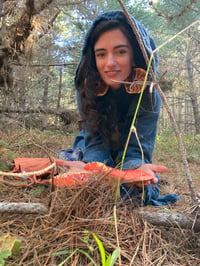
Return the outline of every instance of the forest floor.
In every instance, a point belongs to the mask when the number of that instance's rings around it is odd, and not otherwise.
[[[137,210],[166,213],[180,213],[186,216],[192,214],[196,207],[191,198],[191,192],[189,188],[185,169],[181,161],[181,155],[173,132],[167,131],[158,135],[154,156],[154,163],[167,166],[169,171],[161,174],[162,185],[161,190],[162,195],[169,193],[177,193],[180,199],[176,204],[169,206],[154,207],[150,206],[144,207],[136,207],[135,203],[129,204],[120,199],[116,205],[118,209],[115,209],[115,195],[110,188],[96,179],[86,185],[74,187],[56,188],[53,192],[50,185],[34,185],[30,187],[17,187],[5,184],[0,178],[0,202],[15,202],[38,203],[44,204],[48,209],[48,214],[32,214],[0,213],[0,237],[7,234],[21,241],[21,251],[16,255],[12,254],[5,260],[8,265],[49,265],[53,266],[60,265],[113,265],[103,263],[97,244],[94,240],[93,232],[100,239],[107,255],[112,253],[116,248],[120,246],[120,255],[115,265],[169,265],[200,265],[200,232],[195,232],[191,229],[186,229],[175,227],[156,226],[148,223],[137,215]],[[13,157],[55,157],[57,149],[65,149],[71,147],[74,136],[60,131],[55,132],[34,130],[6,131],[0,131],[1,136],[0,145],[0,171],[8,171],[7,166],[11,167]],[[187,152],[187,158],[195,192],[200,196],[200,136],[184,137],[184,141]],[[4,265],[1,257],[2,243],[0,238],[0,265]]]

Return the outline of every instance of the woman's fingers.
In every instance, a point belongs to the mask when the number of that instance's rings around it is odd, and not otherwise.
[[[160,173],[165,172],[169,170],[167,167],[160,165],[156,165],[152,164],[151,166],[150,164],[150,167],[153,172],[157,172]]]
[[[67,161],[59,159],[56,159],[55,161],[57,166],[69,168],[71,170],[76,171],[80,171],[78,170],[83,171],[84,169],[85,163],[81,161]]]
[[[139,187],[147,186],[151,184],[154,184],[158,182],[158,179],[155,174],[158,173],[160,173],[168,171],[168,168],[164,166],[160,165],[149,164],[145,164],[138,168],[139,169],[140,169],[152,175],[152,179],[150,181],[140,182],[136,184]]]
[[[150,173],[154,172],[155,173],[160,173],[165,172],[169,170],[167,167],[160,165],[149,164],[145,164],[140,167],[139,168],[139,169],[143,169],[142,170]]]

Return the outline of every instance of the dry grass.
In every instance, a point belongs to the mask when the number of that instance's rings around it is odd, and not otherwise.
[[[98,180],[93,180],[84,185],[71,188],[67,187],[62,189],[57,188],[52,192],[50,186],[35,186],[28,188],[21,188],[11,187],[4,184],[0,183],[0,201],[39,202],[44,204],[49,207],[49,211],[47,215],[9,214],[0,214],[0,235],[8,232],[22,240],[22,248],[20,254],[9,259],[7,265],[36,265],[40,266],[48,265],[55,266],[64,261],[69,254],[57,255],[52,255],[53,253],[61,251],[72,251],[78,248],[84,250],[96,261],[97,265],[101,265],[99,252],[95,243],[92,237],[92,233],[95,233],[103,243],[107,254],[112,252],[117,246],[115,226],[115,222],[113,218],[114,196],[110,188]],[[189,230],[185,230],[172,228],[157,228],[147,223],[138,217],[136,213],[138,209],[136,202],[126,202],[119,200],[117,204],[117,223],[122,265],[157,265],[199,265],[200,261],[199,250],[200,246],[198,241],[200,235]],[[52,154],[59,148],[63,148],[64,142],[70,144],[71,138],[61,134],[55,137],[55,134],[46,134],[36,131],[29,134],[29,141],[27,137],[28,131],[19,137],[19,133],[12,134],[10,132],[2,136],[5,141],[11,140],[10,146],[18,148],[15,151],[21,156],[31,157],[40,156],[46,156],[46,152],[39,147],[30,142],[31,139],[47,148],[47,153]],[[92,265],[88,259],[83,254],[76,252],[65,265]],[[88,244],[84,242],[84,233],[86,229],[89,233],[89,244],[94,247],[94,252],[89,251]],[[173,207],[169,207],[168,211],[176,210],[183,202]],[[151,207],[145,207],[153,211],[156,209]],[[175,183],[173,189],[179,188]],[[180,206],[184,209],[188,208],[188,206]],[[120,265],[117,261],[116,265]],[[28,146],[24,144],[31,144]]]
[[[65,250],[72,251],[78,248],[82,249],[89,253],[99,266],[100,264],[100,257],[96,247],[94,252],[89,252],[87,244],[83,242],[85,230],[95,234],[100,238],[104,245],[107,252],[110,253],[117,247],[115,229],[115,224],[113,218],[114,197],[109,188],[97,181],[74,188],[57,189],[51,193],[48,188],[34,197],[32,188],[27,189],[15,188],[11,189],[1,184],[1,191],[6,193],[5,200],[29,202],[39,202],[44,203],[47,207],[51,201],[48,215],[37,215],[1,214],[1,224],[0,229],[1,233],[9,232],[21,239],[23,244],[21,254],[9,260],[8,265],[59,265],[68,255],[53,256],[52,253]],[[198,265],[198,252],[199,248],[197,244],[198,235],[191,232],[178,229],[173,229],[157,228],[150,225],[138,218],[135,212],[136,208],[133,202],[128,204],[119,200],[117,208],[117,216],[118,234],[121,252],[122,265]],[[89,261],[84,255],[77,253],[69,261],[67,265],[88,265]],[[90,245],[97,247],[91,237],[90,240]],[[76,264],[73,264],[75,259],[78,259]]]

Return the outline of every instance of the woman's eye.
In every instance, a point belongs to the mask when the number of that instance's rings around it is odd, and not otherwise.
[[[125,50],[120,50],[119,49],[118,54],[124,54],[128,52]]]
[[[101,58],[105,56],[105,53],[97,53],[96,56],[97,57]]]

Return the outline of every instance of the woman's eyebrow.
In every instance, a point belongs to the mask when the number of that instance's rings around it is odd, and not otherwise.
[[[130,47],[129,45],[121,44],[122,45],[118,45],[114,47],[114,49],[123,48],[123,47],[127,48],[131,48]],[[96,51],[94,52],[104,51],[107,49],[105,48],[99,48],[94,50]]]
[[[99,49],[95,49],[95,52],[103,51],[107,50],[104,48],[97,48]]]
[[[121,44],[122,45],[118,45],[114,47],[115,49],[120,48],[124,48],[122,47],[129,48],[131,47],[129,45]]]

